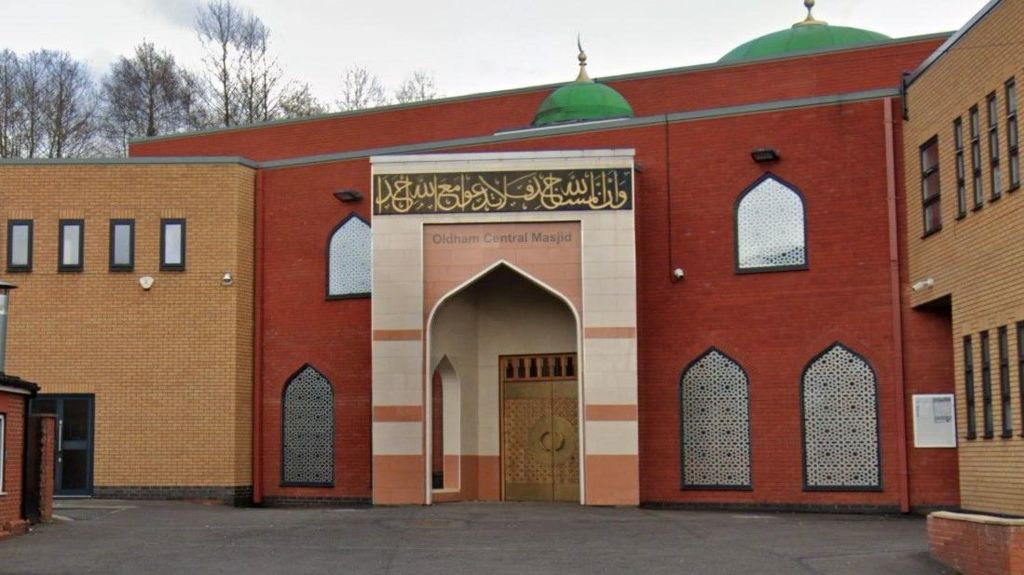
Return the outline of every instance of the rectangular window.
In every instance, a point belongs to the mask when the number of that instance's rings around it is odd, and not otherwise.
[[[4,483],[5,476],[4,472],[5,455],[6,457],[5,448],[6,441],[5,430],[5,415],[0,413],[0,494],[5,494]]]
[[[941,215],[938,138],[935,135],[928,142],[921,146],[920,151],[922,190],[922,203],[924,223],[924,236],[940,230],[942,226]]]
[[[1020,185],[1019,136],[1017,118],[1017,95],[1016,91],[1015,80],[1011,79],[1006,83],[1005,92],[1006,96],[1008,161],[1009,167],[1009,190],[1017,189]]]
[[[983,410],[983,438],[990,439],[994,437],[992,383],[991,362],[989,344],[989,332],[986,330],[980,333],[980,347],[982,367],[982,388]]]
[[[974,383],[973,352],[972,337],[968,335],[963,337],[964,371],[966,419],[967,431],[966,439],[971,440],[976,439],[976,399]]]
[[[1019,396],[1021,413],[1024,414],[1024,321],[1019,321],[1016,325],[1016,337],[1018,357],[1018,372]],[[1024,436],[1024,429],[1022,429],[1022,436]]]
[[[967,202],[966,191],[963,131],[961,118],[957,118],[954,122],[954,128],[955,160],[957,191],[957,220],[965,217],[967,210]]]
[[[972,188],[974,203],[974,210],[982,209],[984,203],[982,181],[981,154],[980,138],[979,115],[977,106],[973,106],[969,112],[969,119],[971,142],[972,174]]]
[[[185,270],[186,223],[184,219],[161,219],[161,261],[160,266],[162,271],[181,271]]]
[[[995,200],[1001,197],[1002,193],[1002,189],[1000,163],[1000,148],[998,138],[998,123],[996,94],[993,91],[987,98],[988,124],[988,131],[990,155],[990,168],[991,200]]]
[[[134,267],[134,231],[135,223],[133,219],[112,219],[110,223],[110,271],[132,271]]]
[[[33,226],[32,220],[9,220],[7,234],[7,272],[26,272],[31,271],[32,263]]]
[[[1012,437],[1013,431],[1013,427],[1011,407],[1011,393],[1009,359],[1008,340],[1008,331],[1007,326],[998,327],[999,369],[1000,392],[1001,406],[1002,430],[1001,437],[1006,438]]]
[[[69,271],[82,271],[84,255],[84,222],[80,220],[59,220],[59,248],[58,271],[64,272]]]

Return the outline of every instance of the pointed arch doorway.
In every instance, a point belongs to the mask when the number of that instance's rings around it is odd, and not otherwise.
[[[565,298],[512,266],[500,262],[440,299],[427,325],[430,363],[441,376],[442,404],[431,411],[445,418],[440,427],[434,421],[430,428],[443,434],[443,440],[427,442],[434,449],[444,449],[442,458],[432,453],[430,461],[444,461],[445,478],[432,493],[432,500],[580,501],[581,461],[580,457],[579,320]],[[459,385],[445,384],[444,372]],[[457,480],[447,475],[457,470]]]

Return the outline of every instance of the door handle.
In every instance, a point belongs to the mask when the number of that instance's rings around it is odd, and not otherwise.
[[[58,462],[62,462],[62,448],[63,426],[63,420],[58,420],[57,448],[57,458]]]

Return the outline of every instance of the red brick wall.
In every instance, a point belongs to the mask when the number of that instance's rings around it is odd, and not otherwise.
[[[257,160],[280,159],[491,134],[502,129],[528,127],[539,104],[552,90],[551,86],[495,95],[487,95],[431,105],[376,111],[207,134],[197,134],[132,144],[131,156],[183,156],[238,155]],[[943,40],[936,38],[878,48],[845,51],[802,58],[655,74],[650,76],[608,82],[626,97],[638,116],[834,94],[898,86],[901,73],[916,68]],[[567,58],[566,82],[572,79],[571,56]]]
[[[326,272],[325,259],[330,232],[354,209],[369,222],[369,201],[342,205],[331,193],[344,186],[365,190],[370,177],[368,161],[355,162],[327,164],[284,170],[266,171],[264,180],[266,204],[262,207],[265,226],[263,304],[263,479],[266,497],[311,497],[370,498],[371,455],[370,410],[371,376],[370,298],[326,300]],[[283,389],[289,378],[307,362],[319,371],[333,384],[335,403],[335,483],[333,488],[281,487],[281,402]]]
[[[631,147],[637,151],[636,200],[639,307],[641,501],[896,506],[899,502],[899,431],[896,426],[898,363],[894,346],[883,103],[875,101],[657,126],[546,138],[456,150],[461,151],[532,150]],[[352,208],[333,199],[332,191],[344,187],[368,188],[368,160],[362,159],[266,172],[265,415],[267,495],[364,496],[369,494],[370,365],[368,300],[324,301],[324,250],[331,230]],[[837,340],[863,355],[878,373],[884,490],[880,492],[803,492],[799,380],[807,361]],[[712,345],[739,361],[750,375],[754,491],[680,491],[678,384],[683,367]],[[768,169],[800,188],[806,202],[810,270],[797,272],[735,275],[733,207],[737,196],[767,169],[749,159],[751,148],[775,146],[784,158]],[[337,486],[333,490],[280,489],[280,389],[287,377],[308,361],[334,381],[339,406]],[[944,366],[925,351],[940,352],[949,330],[941,321],[909,320],[905,340],[909,376],[908,391],[945,389]],[[912,456],[912,502],[956,505],[955,459],[936,451]],[[686,280],[672,284],[669,271],[676,266],[686,268]],[[355,208],[367,218],[366,199]]]
[[[959,513],[944,517],[939,514],[931,514],[927,522],[929,545],[931,552],[937,559],[963,573],[971,575],[1018,575],[1024,573],[1024,525],[1017,521],[987,523],[954,518]]]
[[[0,391],[0,414],[5,415],[4,460],[3,486],[0,490],[6,494],[0,496],[0,539],[9,534],[25,532],[27,525],[22,518],[22,499],[24,428],[24,412],[27,396]]]

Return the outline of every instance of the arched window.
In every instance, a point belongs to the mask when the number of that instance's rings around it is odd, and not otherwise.
[[[742,367],[715,348],[711,348],[687,367],[681,379],[680,393],[682,488],[749,489],[751,485],[748,378]]]
[[[795,188],[771,174],[766,174],[744,191],[738,199],[735,210],[736,264],[738,272],[775,271],[807,268],[805,213],[803,199]]]
[[[333,230],[328,246],[327,298],[348,298],[369,296],[371,291],[371,229],[368,223],[353,212]]]
[[[802,396],[805,488],[809,490],[880,489],[881,485],[877,384],[875,371],[862,357],[837,342],[813,359],[804,370],[802,381]]]
[[[285,388],[283,397],[282,448],[283,452],[282,479],[284,485],[331,486],[334,480],[334,398],[330,382],[313,367],[306,365],[290,379]]]

